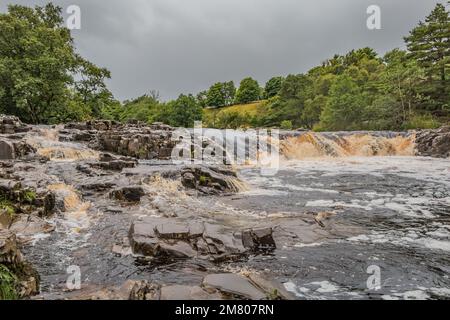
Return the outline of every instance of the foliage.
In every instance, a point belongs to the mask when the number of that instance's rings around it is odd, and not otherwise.
[[[43,7],[30,8],[18,5],[8,6],[8,12],[0,15],[0,112],[17,115],[26,122],[51,124],[99,118],[121,121],[163,122],[175,126],[193,127],[194,121],[204,119],[206,126],[222,128],[261,127],[298,128],[302,127],[317,130],[396,130],[435,127],[450,120],[450,86],[448,72],[450,61],[450,14],[444,5],[440,4],[404,38],[407,50],[394,49],[380,57],[371,47],[352,50],[345,54],[336,54],[304,74],[292,74],[285,77],[274,77],[268,80],[262,90],[256,80],[249,77],[242,80],[237,91],[233,81],[215,83],[210,88],[195,95],[181,95],[175,100],[162,102],[156,90],[124,103],[116,101],[104,82],[111,77],[110,72],[84,59],[77,53],[69,30],[64,27],[61,8],[49,4]]]
[[[1,264],[0,265],[0,300],[17,300],[18,296],[16,288],[17,284],[18,281],[16,276],[5,266]]]
[[[284,78],[282,77],[272,77],[266,84],[264,90],[264,95],[266,99],[274,97],[279,94],[280,91],[283,83]]]
[[[15,209],[12,203],[9,201],[0,197],[0,211],[4,211],[5,212],[12,217],[15,213]]]
[[[288,120],[285,120],[281,122],[280,127],[281,129],[286,130],[292,130],[293,128],[293,126],[292,121]]]
[[[0,112],[16,115],[26,122],[33,123],[52,123],[65,122],[73,120],[82,120],[101,116],[101,109],[112,100],[112,95],[106,88],[104,80],[110,77],[109,71],[98,67],[84,59],[75,52],[74,44],[69,30],[65,28],[61,8],[50,3],[45,6],[32,8],[19,5],[9,5],[7,13],[0,14],[0,81]]]
[[[165,122],[173,126],[184,127],[194,127],[194,121],[201,121],[203,113],[202,110],[194,96],[190,95],[180,95],[178,99],[167,104],[165,108],[168,108],[168,117]]]
[[[243,79],[240,84],[239,88],[236,94],[235,101],[236,104],[244,104],[256,101],[260,99],[260,95],[261,91],[258,82],[250,77]]]
[[[442,114],[443,106],[450,104],[450,79],[448,75],[448,70],[450,66],[450,12],[446,10],[444,5],[438,3],[432,11],[426,18],[424,22],[420,22],[418,26],[413,29],[405,39],[411,58],[415,60],[420,66],[424,68],[427,79],[424,81],[425,93],[431,97],[427,104],[428,110],[436,114]]]

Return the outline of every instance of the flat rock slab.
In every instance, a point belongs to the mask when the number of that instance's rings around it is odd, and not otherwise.
[[[212,274],[205,277],[203,281],[203,287],[207,288],[210,287],[214,288],[226,294],[237,296],[244,299],[255,300],[263,300],[267,298],[266,294],[260,290],[255,286],[245,277],[241,275],[228,273],[229,274]]]
[[[161,288],[160,300],[222,300],[221,295],[216,292],[210,293],[198,286],[174,285],[170,286],[165,286]]]
[[[198,257],[215,260],[227,260],[242,256],[245,252],[241,239],[235,238],[231,231],[226,234],[217,226],[205,223],[189,222],[179,221],[166,218],[152,218],[148,217],[136,222],[132,223],[129,233],[129,237],[130,243],[133,253],[156,257],[191,258]]]
[[[185,240],[190,240],[188,239],[202,236],[204,229],[203,225],[195,223],[188,223],[188,224],[176,222],[166,222],[168,223],[157,224],[155,227],[155,232],[158,238],[164,239]]]
[[[10,231],[11,231],[17,234],[18,238],[22,241],[26,241],[31,240],[32,236],[39,234],[48,233],[54,231],[55,227],[44,220],[36,216],[30,215],[21,215],[11,224]]]

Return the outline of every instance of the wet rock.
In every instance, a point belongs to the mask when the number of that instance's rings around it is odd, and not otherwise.
[[[75,169],[85,174],[90,175],[94,175],[94,172],[89,165],[83,164],[78,164]]]
[[[222,234],[219,227],[207,224],[204,225],[193,222],[186,222],[174,221],[170,219],[149,218],[145,218],[140,221],[134,222],[130,229],[129,236],[131,248],[134,253],[152,257],[181,258],[190,258],[197,257],[217,261],[232,260],[242,257],[245,252],[245,248],[240,244],[240,240],[235,238],[232,234]]]
[[[187,224],[176,222],[169,222],[165,223],[161,223],[156,225],[154,229],[155,233],[158,238],[164,239],[183,240],[187,240],[200,237],[203,235],[204,229],[203,225],[194,223]]]
[[[446,158],[450,157],[450,126],[446,126],[439,129],[433,130],[424,130],[417,132],[415,141],[416,145],[416,154],[420,156],[427,156],[441,158]]]
[[[159,300],[160,286],[155,284],[150,283],[147,281],[128,280],[120,286],[115,286],[103,288],[93,287],[82,287],[81,290],[74,291],[66,294],[66,299],[73,300]]]
[[[10,160],[15,159],[15,151],[13,143],[10,142],[6,140],[0,140],[0,160]]]
[[[273,238],[273,232],[272,228],[262,228],[258,229],[254,229],[244,230],[242,233],[242,242],[244,247],[253,251],[265,251],[272,250],[276,249],[276,244]]]
[[[323,228],[325,228],[326,227],[324,222],[329,219],[336,214],[332,212],[318,212],[314,219],[317,224]]]
[[[197,247],[199,248],[199,252],[210,257],[215,261],[218,262],[230,260],[236,260],[241,258],[247,253],[245,249],[242,244],[242,240],[234,236],[235,235],[231,232],[224,231],[221,226],[207,223],[205,223],[205,231],[202,238],[203,241],[199,241]],[[207,249],[204,252],[204,246]]]
[[[177,143],[171,139],[173,128],[160,123],[156,123],[150,126],[142,122],[136,121],[132,121],[126,124],[123,124],[112,121],[95,120],[82,123],[75,123],[67,124],[64,129],[65,137],[71,136],[73,141],[87,141],[91,147],[100,150],[140,159],[169,159],[171,155],[172,150]]]
[[[100,182],[96,183],[88,183],[80,185],[80,189],[85,190],[95,191],[100,192],[112,189],[113,188],[117,185],[116,184],[111,182]]]
[[[150,283],[144,280],[145,281],[127,281],[128,285],[132,287],[131,288],[128,299],[131,300],[159,300],[160,296],[160,286],[156,284]]]
[[[128,187],[124,187],[118,188],[110,192],[110,198],[128,202],[139,202],[141,198],[141,197],[145,195],[144,189],[140,186],[126,186]]]
[[[125,168],[134,168],[137,164],[137,160],[133,158],[127,157],[120,157],[114,156],[110,154],[101,154],[98,162],[94,162],[88,163],[89,167],[105,170],[117,171],[121,171]]]
[[[46,216],[52,213],[55,205],[54,196],[51,192],[42,189],[36,190],[27,186],[23,186],[19,181],[8,179],[4,179],[0,178],[0,196],[5,199],[11,202],[18,212],[30,213],[36,211],[42,216]]]
[[[22,123],[19,118],[15,116],[11,116],[0,114],[0,134],[10,134],[26,132],[31,130],[31,127],[28,126]]]
[[[20,298],[22,298],[37,294],[39,290],[39,277],[37,273],[24,259],[18,248],[16,237],[13,233],[7,230],[0,230],[0,265],[2,265],[17,277],[17,281],[15,287],[17,293]]]
[[[49,223],[42,219],[36,216],[32,215],[18,215],[14,220],[12,224],[9,229],[10,231],[15,233],[21,242],[26,242],[32,240],[34,236],[38,234],[49,233],[54,231],[55,227]]]
[[[91,130],[102,131],[109,130],[113,129],[113,127],[118,125],[118,123],[114,121],[106,120],[90,120],[92,121],[88,121],[79,123],[72,123],[66,124],[64,128],[67,129],[71,129],[82,130],[86,131]]]
[[[190,166],[183,169],[181,173],[181,181],[184,187],[197,190],[203,194],[212,194],[233,193],[241,191],[245,188],[243,183],[236,177],[236,172],[228,168],[219,168],[200,166]]]
[[[262,300],[267,298],[265,293],[263,292],[249,281],[248,278],[241,275],[235,274],[225,273],[227,274],[214,274],[208,275],[204,278],[202,286],[206,288],[213,288],[218,290],[223,293],[232,297],[236,297],[240,299],[257,300]]]
[[[4,138],[0,138],[0,160],[12,160],[24,157],[28,155],[36,152],[36,150],[30,145],[24,141],[14,141]]]
[[[15,180],[7,179],[1,179],[0,177],[0,195],[4,198],[8,199],[12,199],[15,195],[16,193],[20,191],[21,187],[21,183]]]
[[[161,289],[160,300],[220,300],[222,299],[221,295],[216,292],[216,290],[211,290],[211,293],[198,286],[174,285],[170,286],[163,286]]]
[[[270,300],[295,300],[294,296],[286,290],[284,286],[276,282],[271,280],[265,276],[253,273],[250,273],[247,277],[253,284],[261,290],[266,293],[266,297]]]

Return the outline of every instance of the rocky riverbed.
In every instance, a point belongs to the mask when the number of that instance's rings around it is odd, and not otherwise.
[[[276,175],[264,178],[255,166],[194,165],[174,164],[170,159],[177,140],[173,138],[173,128],[160,124],[147,125],[140,123],[121,124],[110,121],[94,121],[56,126],[27,126],[14,117],[0,116],[0,272],[10,277],[0,287],[12,289],[18,298],[49,299],[222,299],[419,298],[449,297],[448,267],[450,260],[450,170],[448,129],[405,133],[379,133],[335,134],[287,133],[283,138],[283,160]],[[366,287],[367,267],[377,264],[382,270],[383,286],[379,291]],[[71,287],[74,271],[79,271],[80,287]]]

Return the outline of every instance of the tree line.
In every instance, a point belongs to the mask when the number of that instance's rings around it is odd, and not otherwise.
[[[437,4],[433,11],[405,37],[406,50],[394,49],[381,56],[370,48],[356,49],[342,55],[336,55],[306,73],[272,77],[262,88],[258,82],[250,77],[243,79],[237,88],[233,81],[215,83],[208,89],[197,94],[183,94],[173,101],[162,101],[155,90],[140,97],[122,102],[117,101],[104,82],[112,76],[107,69],[99,67],[83,58],[77,53],[69,30],[64,26],[61,8],[50,3],[45,6],[32,8],[18,5],[10,5],[7,12],[0,15],[0,112],[19,116],[24,121],[30,123],[56,123],[101,118],[121,121],[138,120],[148,122],[163,122],[175,126],[191,127],[194,121],[204,119],[208,125],[223,128],[256,127],[306,128],[317,130],[394,130],[425,127],[435,127],[450,120],[450,80],[448,74],[450,63],[450,13],[444,4]],[[260,107],[257,113],[250,115],[245,112],[245,104],[257,102]],[[218,118],[212,121],[204,116],[206,110],[220,110]],[[226,107],[236,105],[243,110],[228,112]]]

